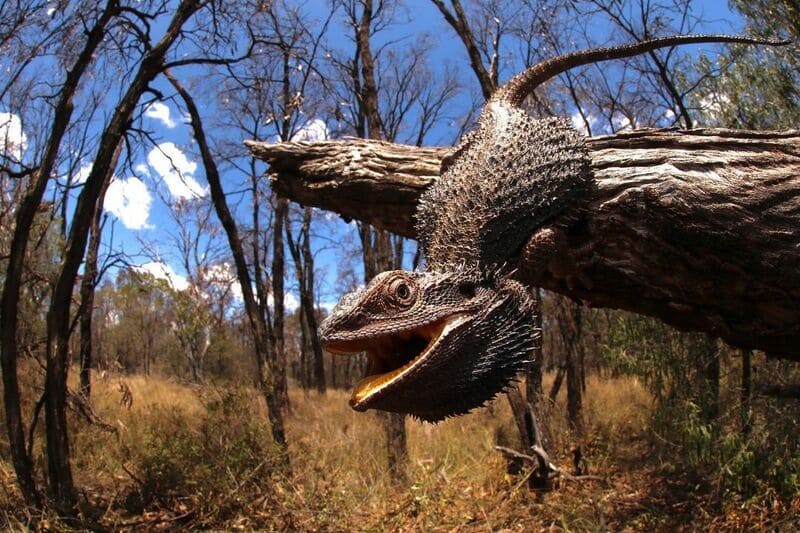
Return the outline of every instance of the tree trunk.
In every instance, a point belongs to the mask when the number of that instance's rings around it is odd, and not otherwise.
[[[742,350],[741,396],[740,400],[741,404],[741,432],[745,435],[749,435],[752,428],[752,352],[749,350]]]
[[[312,208],[308,207],[304,209],[302,225],[297,243],[294,241],[289,223],[286,227],[287,241],[294,264],[299,287],[301,311],[300,316],[302,339],[301,371],[306,385],[310,384],[312,380],[306,380],[309,370],[313,370],[313,384],[320,393],[324,393],[326,387],[325,382],[324,355],[317,331],[317,324],[314,301],[314,265],[310,242],[310,227],[312,212]]]
[[[391,244],[391,236],[387,231],[377,230],[371,226],[362,224],[358,226],[361,240],[364,266],[365,281],[369,281],[378,273],[398,267],[402,260],[402,251],[398,258]],[[401,482],[406,479],[406,469],[408,460],[405,425],[405,415],[397,413],[380,412],[378,415],[381,421],[386,436],[388,465],[394,481]]]
[[[582,430],[582,419],[581,415],[582,405],[582,389],[580,379],[580,372],[577,353],[573,351],[568,351],[565,355],[567,358],[566,375],[567,387],[567,411],[570,427],[580,433]]]
[[[551,403],[554,403],[556,399],[562,385],[566,372],[567,368],[565,364],[561,364],[557,369],[556,375],[555,377],[549,393],[549,399]]]
[[[581,336],[582,330],[582,316],[580,306],[570,299],[565,297],[555,295],[555,310],[550,319],[556,323],[558,329],[565,373],[567,389],[567,411],[570,427],[581,434],[583,426],[581,413],[583,390],[582,373],[583,349]]]
[[[309,331],[308,339],[313,357],[314,380],[318,393],[326,393],[326,382],[325,375],[324,354],[321,342],[319,338],[315,302],[314,264],[310,241],[310,225],[312,213],[312,208],[306,207],[304,211],[304,229],[302,245],[303,264],[305,265],[305,297],[304,304],[307,314],[306,319]]]
[[[73,100],[81,79],[91,63],[98,47],[103,40],[107,26],[113,17],[119,13],[119,4],[112,0],[106,6],[91,29],[85,33],[86,41],[75,62],[67,72],[54,109],[51,129],[43,156],[34,175],[34,180],[17,211],[13,234],[0,304],[0,362],[2,366],[3,391],[6,425],[9,440],[11,457],[19,485],[26,503],[38,508],[41,503],[33,476],[33,470],[30,458],[26,453],[24,427],[19,406],[19,387],[16,364],[17,352],[17,317],[23,267],[33,222],[57,161],[62,140],[67,130],[74,109]]]
[[[209,325],[204,325],[201,332],[192,332],[191,336],[187,339],[185,348],[193,382],[197,384],[204,384],[204,376],[205,360],[210,344],[211,333]]]
[[[375,74],[375,66],[370,44],[371,26],[374,14],[372,0],[362,0],[363,6],[362,16],[356,28],[357,59],[361,64],[361,79],[354,78],[354,87],[360,100],[359,114],[362,118],[362,125],[366,125],[367,130],[358,132],[362,137],[365,133],[369,138],[377,141],[383,138],[383,131],[378,103],[378,92]],[[374,228],[368,224],[359,224],[359,230],[362,246],[365,280],[367,282],[380,272],[398,267],[402,261],[402,247],[398,256],[391,245],[391,235],[387,231]],[[381,412],[379,415],[386,435],[388,465],[393,481],[402,482],[406,480],[406,467],[408,462],[404,414],[390,413]]]
[[[493,57],[489,71],[485,68],[478,45],[459,0],[451,0],[453,12],[449,11],[442,0],[431,0],[443,15],[446,21],[454,30],[463,44],[470,61],[470,65],[480,85],[484,100],[488,100],[494,93],[497,87],[497,56]]]
[[[99,248],[102,235],[100,221],[102,214],[102,199],[95,213],[90,229],[90,237],[80,290],[81,304],[80,311],[80,324],[79,359],[80,369],[79,374],[80,392],[87,401],[91,401],[91,370],[93,362],[92,325],[93,317],[95,288],[98,282],[98,262]],[[103,190],[99,198],[104,198],[110,180],[106,180]]]
[[[90,225],[106,181],[110,179],[117,161],[121,141],[129,126],[131,117],[141,95],[160,71],[167,52],[182,30],[183,25],[202,5],[196,0],[183,0],[177,7],[174,15],[163,37],[144,56],[134,77],[103,132],[93,165],[80,193],[73,216],[59,274],[55,282],[47,315],[47,353],[45,413],[50,493],[65,512],[71,513],[74,502],[74,491],[69,456],[69,444],[65,412],[66,402],[68,345],[71,331],[69,318],[74,284],[86,247]]]
[[[242,242],[236,224],[228,206],[218,170],[206,139],[201,118],[193,99],[169,71],[165,74],[184,100],[190,115],[195,138],[199,146],[211,197],[216,213],[226,233],[234,260],[237,276],[242,292],[246,315],[252,332],[259,387],[267,405],[268,415],[274,442],[281,452],[280,461],[285,467],[289,468],[289,458],[286,452],[287,444],[282,410],[275,393],[273,377],[267,350],[269,345],[268,325],[265,312],[260,307],[255,297]],[[255,223],[254,251],[258,251],[258,224]],[[260,270],[256,266],[256,283],[261,283]],[[256,186],[254,183],[254,197],[257,201]],[[256,252],[254,260],[258,264],[258,256]],[[257,223],[257,213],[253,214]]]
[[[595,307],[620,308],[659,318],[680,329],[702,331],[738,347],[764,350],[771,355],[800,361],[800,136],[795,132],[757,132],[711,129],[690,131],[648,130],[587,139],[595,184],[586,202],[552,221],[565,229],[540,247],[536,238],[528,245],[529,257],[538,257],[536,264],[521,264],[520,275],[529,284],[580,299]],[[436,179],[445,148],[420,148],[356,139],[340,142],[294,143],[279,144],[247,143],[254,154],[270,163],[275,189],[301,203],[331,210],[413,238],[413,215],[420,194]]]
[[[720,354],[716,340],[704,335],[692,344],[697,353],[694,358],[698,363],[698,377],[699,385],[698,390],[700,394],[699,400],[701,411],[701,416],[704,423],[716,426],[720,407]]]
[[[526,376],[526,400],[535,412],[539,409],[543,392],[543,378],[542,371],[543,361],[542,338],[536,344],[532,356],[532,362]],[[534,322],[532,326],[535,330],[542,331],[542,317],[543,309],[541,304],[542,298],[540,289],[537,288],[533,291],[538,311],[535,315]]]
[[[299,357],[297,374],[300,384],[303,389],[307,389],[311,388],[311,375],[309,362],[310,354],[309,344],[307,340],[310,335],[308,324],[306,318],[306,313],[302,302],[298,312],[298,321],[300,326],[301,338],[299,345]]]
[[[44,407],[49,489],[50,496],[63,513],[74,513],[75,495],[70,460],[70,449],[66,411],[67,389],[67,376],[70,362],[69,343],[72,331],[70,318],[74,282],[84,251],[88,235],[98,215],[102,212],[104,195],[120,156],[121,144],[116,136],[109,135],[99,153],[107,151],[103,163],[96,160],[91,173],[79,198],[71,226],[68,244],[59,275],[55,284],[46,320],[47,330]],[[93,174],[95,177],[94,194],[88,184]]]
[[[279,196],[276,200],[276,205],[274,213],[272,277],[272,288],[274,313],[273,320],[273,359],[272,363],[274,386],[277,401],[284,414],[290,410],[286,374],[285,331],[284,324],[285,320],[284,287],[285,266],[283,236],[288,210],[288,200]]]
[[[66,402],[67,390],[66,383],[67,375],[68,331],[69,317],[60,317],[49,312],[47,319],[48,328],[47,347],[47,362],[45,374],[45,415],[48,485],[50,495],[61,511],[70,514],[74,503],[75,495],[70,460],[70,452],[66,411]]]

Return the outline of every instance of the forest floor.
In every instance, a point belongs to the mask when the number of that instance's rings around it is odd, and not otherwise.
[[[409,457],[406,480],[393,480],[386,466],[383,432],[377,415],[352,412],[347,405],[348,392],[331,390],[324,395],[292,388],[287,430],[291,470],[280,469],[270,442],[262,400],[253,389],[186,385],[155,377],[122,376],[96,382],[93,393],[96,412],[114,431],[75,417],[72,424],[73,465],[84,521],[74,528],[121,529],[254,529],[308,531],[458,531],[621,530],[644,531],[703,530],[795,530],[800,528],[800,496],[788,501],[767,495],[746,502],[725,496],[699,473],[686,470],[680,457],[663,451],[670,446],[654,445],[653,438],[668,440],[647,430],[651,400],[635,378],[589,378],[584,403],[585,436],[579,441],[567,427],[562,397],[542,416],[552,460],[567,472],[571,471],[572,449],[579,444],[588,462],[589,473],[603,479],[584,481],[557,480],[548,492],[530,490],[525,473],[507,475],[505,459],[493,448],[498,442],[514,448],[516,438],[505,398],[471,414],[434,425],[407,421]],[[6,443],[2,441],[0,525],[21,530],[35,520],[40,528],[68,529],[69,525],[51,514],[32,516],[21,506],[8,456]],[[34,444],[34,459],[40,472],[45,466],[41,433]],[[125,390],[132,394],[130,406],[121,401]]]

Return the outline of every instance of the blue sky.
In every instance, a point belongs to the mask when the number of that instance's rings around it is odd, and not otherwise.
[[[149,215],[140,224],[140,228],[120,228],[115,233],[116,247],[123,247],[130,252],[140,249],[142,241],[156,243],[150,247],[159,252],[168,269],[177,273],[178,277],[187,275],[174,261],[168,246],[161,244],[165,232],[173,222],[167,213],[162,200],[205,194],[205,183],[202,168],[197,163],[196,151],[186,119],[172,103],[156,102],[145,113],[145,124],[154,131],[162,144],[149,150],[146,160],[140,163],[143,176],[150,179],[151,201]],[[463,47],[439,14],[427,0],[407,0],[408,23],[395,25],[376,39],[392,40],[400,38],[410,41],[417,34],[423,32],[436,36],[433,61],[449,61],[463,65],[467,83],[473,84],[473,90],[477,89],[471,74],[466,68],[468,64]],[[314,243],[317,253],[317,265],[323,277],[323,302],[328,306],[337,300],[336,279],[339,263],[342,259],[340,251],[330,247],[323,239],[317,239]],[[727,7],[727,2],[708,0],[697,3],[697,10],[716,23],[699,29],[709,32],[728,32],[737,30],[740,24]],[[126,204],[132,218],[142,219],[142,208],[147,195],[138,185],[125,190],[131,193]],[[343,30],[341,25],[332,29],[333,47],[345,48],[351,45],[336,34]],[[312,125],[311,136],[317,138],[325,134],[319,127],[317,117],[307,117]],[[349,230],[340,222],[316,230],[333,231],[342,234]],[[430,136],[434,139],[441,140],[452,137],[452,131],[441,128]],[[237,178],[223,176],[223,186],[238,182]],[[406,249],[410,258],[417,244],[410,242]],[[290,294],[287,302],[291,308],[296,304],[297,298]],[[179,172],[172,169],[169,161],[161,152],[167,152]],[[463,94],[461,106],[469,106],[469,95]],[[151,190],[158,183],[162,192],[160,197]],[[120,219],[121,225],[125,225],[124,215],[115,213]],[[114,213],[113,203],[106,208]],[[514,73],[501,71],[506,77]],[[321,4],[325,4],[324,0],[316,0]]]
[[[173,100],[151,102],[144,112],[141,125],[152,133],[155,145],[146,146],[135,155],[131,166],[120,170],[109,188],[104,206],[114,230],[105,232],[105,251],[123,251],[130,256],[131,263],[141,265],[158,275],[169,274],[178,288],[183,287],[188,273],[182,269],[170,241],[177,228],[168,208],[177,201],[207,196],[207,187],[188,121]],[[429,0],[406,0],[407,22],[395,24],[377,37],[377,43],[393,40],[412,42],[416,35],[425,32],[432,36],[435,45],[430,56],[432,64],[439,65],[448,62],[460,65],[462,79],[471,88],[460,96],[455,108],[468,108],[478,87],[470,71],[463,46]],[[322,301],[328,306],[337,299],[336,278],[342,259],[341,253],[330,246],[331,238],[317,238],[313,243],[323,284]],[[733,32],[741,30],[741,21],[728,10],[727,2],[707,0],[696,2],[696,10],[714,23],[697,29],[704,32]],[[13,144],[21,145],[25,127],[0,107],[0,140],[6,139],[6,149]],[[343,36],[344,27],[341,15],[330,33],[333,48],[347,48],[351,44]],[[319,117],[306,116],[310,128],[301,134],[318,139],[326,134]],[[334,223],[329,221],[315,230],[334,233],[334,240],[341,240],[349,228],[342,222]],[[453,138],[453,129],[445,124],[433,131],[429,138],[435,143]],[[223,186],[230,191],[242,180],[223,167]],[[501,80],[515,73],[513,63],[501,67]],[[316,0],[306,4],[308,10],[328,5],[326,0]],[[84,161],[75,178],[85,178],[90,161]],[[162,80],[155,85],[167,95],[175,94]],[[297,297],[291,294],[287,302],[291,308],[296,305]],[[408,255],[412,254],[416,244],[410,243],[407,247]],[[607,30],[601,25],[597,25],[598,36]],[[287,265],[287,274],[292,272],[291,265]],[[193,74],[182,70],[178,75]]]

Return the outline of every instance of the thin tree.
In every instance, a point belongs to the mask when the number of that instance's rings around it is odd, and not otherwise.
[[[119,160],[119,147],[130,132],[140,100],[157,76],[166,68],[215,61],[206,49],[199,58],[192,55],[171,61],[167,58],[177,42],[188,43],[185,37],[191,32],[196,36],[208,37],[214,54],[223,48],[216,32],[226,11],[221,9],[207,9],[211,4],[193,0],[185,0],[177,4],[170,15],[158,40],[151,39],[152,20],[167,15],[156,6],[152,12],[121,5],[116,0],[110,0],[99,8],[94,5],[69,5],[64,11],[74,14],[72,29],[86,26],[85,40],[74,62],[67,66],[65,80],[58,90],[52,114],[47,114],[51,132],[40,149],[40,156],[29,172],[31,183],[25,197],[17,210],[9,264],[0,305],[0,342],[9,437],[12,443],[12,457],[24,495],[30,503],[38,503],[29,460],[25,456],[23,427],[18,407],[19,397],[15,363],[18,351],[15,338],[19,326],[16,319],[19,306],[20,280],[33,217],[40,208],[47,185],[59,169],[59,154],[66,152],[65,135],[82,117],[73,117],[75,95],[81,90],[90,66],[119,60],[128,74],[122,75],[118,91],[102,92],[114,108],[108,115],[108,120],[95,125],[100,131],[95,142],[82,144],[83,153],[92,154],[93,165],[68,216],[62,216],[65,240],[47,311],[45,347],[46,357],[44,406],[46,429],[47,469],[50,496],[65,513],[72,514],[74,494],[66,416],[69,342],[75,322],[71,320],[73,290],[84,255],[93,220],[102,207],[103,193]],[[16,83],[23,84],[23,73],[32,63],[26,59],[22,62],[9,83],[3,87],[4,94]],[[188,22],[201,12],[206,12],[210,20],[187,29]],[[105,39],[113,29],[115,38]],[[114,79],[101,77],[97,83]],[[60,207],[67,208],[66,196]]]
[[[61,86],[51,122],[52,126],[42,157],[31,176],[31,183],[17,210],[0,305],[0,361],[2,365],[6,427],[9,438],[12,461],[23,496],[30,505],[38,506],[40,502],[33,476],[31,461],[25,450],[25,433],[19,405],[20,399],[17,372],[17,321],[23,263],[28,245],[33,221],[56,163],[62,140],[69,124],[74,107],[72,101],[77,91],[81,79],[87,70],[112,18],[121,12],[118,3],[112,0],[97,18],[92,27],[86,34],[86,42]],[[53,494],[64,495],[72,499],[71,475],[65,477],[66,486],[62,487],[57,474]],[[58,404],[50,416],[57,416]],[[10,87],[10,82],[4,91]]]
[[[317,333],[317,313],[314,303],[315,288],[314,283],[314,262],[311,247],[310,229],[313,209],[306,206],[303,210],[302,222],[296,242],[293,238],[291,224],[286,224],[287,243],[291,252],[298,282],[300,298],[300,319],[302,338],[301,354],[302,372],[306,376],[306,367],[312,368],[313,380],[314,385],[319,393],[324,393],[326,389],[323,349]],[[310,356],[311,362],[306,361]]]
[[[384,11],[390,8],[389,4],[380,1],[376,7],[371,0],[353,0],[346,7],[347,14],[355,31],[354,39],[355,47],[354,55],[347,71],[350,76],[351,88],[357,99],[356,131],[359,136],[374,139],[383,139],[383,126],[379,106],[379,97],[375,61],[372,51],[371,38],[375,26],[380,24]],[[394,268],[402,261],[402,244],[399,256],[394,255],[395,247],[391,245],[393,237],[386,231],[377,229],[367,224],[358,224],[358,233],[361,241],[364,276],[366,283],[382,271]],[[394,480],[403,481],[406,475],[407,455],[405,421],[405,416],[394,413],[381,413],[380,416],[386,437],[388,465]]]
[[[268,350],[270,345],[266,318],[255,297],[242,241],[239,236],[239,230],[228,206],[217,166],[206,137],[202,119],[193,98],[174,75],[167,71],[167,77],[178,92],[187,108],[190,117],[195,138],[198,142],[214,208],[226,233],[234,260],[238,280],[241,288],[248,321],[253,335],[259,386],[267,405],[273,439],[281,449],[284,463],[288,465],[288,455],[286,455],[286,438],[283,415],[283,410],[276,392]]]

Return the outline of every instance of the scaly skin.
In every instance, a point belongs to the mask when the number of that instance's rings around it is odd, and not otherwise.
[[[678,36],[611,48],[579,52],[548,60],[513,78],[496,92],[483,109],[475,130],[462,137],[452,154],[443,161],[439,180],[421,197],[417,212],[417,233],[428,264],[423,272],[388,271],[377,276],[365,287],[344,297],[320,327],[321,338],[330,351],[345,353],[367,351],[370,363],[366,378],[357,386],[350,403],[358,411],[372,408],[408,413],[431,422],[470,411],[500,393],[526,365],[540,333],[532,328],[534,307],[526,288],[513,278],[522,261],[536,262],[524,254],[528,239],[545,238],[543,227],[580,206],[592,184],[589,160],[582,136],[561,119],[533,119],[520,107],[526,95],[542,82],[570,68],[587,63],[637,55],[660,47],[702,42],[779,43],[729,36]]]
[[[493,397],[526,365],[537,335],[531,326],[534,307],[524,286],[504,277],[483,274],[474,269],[456,268],[448,271],[403,272],[393,271],[381,273],[366,287],[342,300],[322,326],[324,341],[328,350],[347,353],[366,350],[370,359],[368,377],[360,383],[351,399],[351,406],[358,410],[373,408],[412,414],[424,420],[435,421],[465,412]],[[414,359],[427,347],[427,354]],[[389,371],[409,362],[399,370]]]

